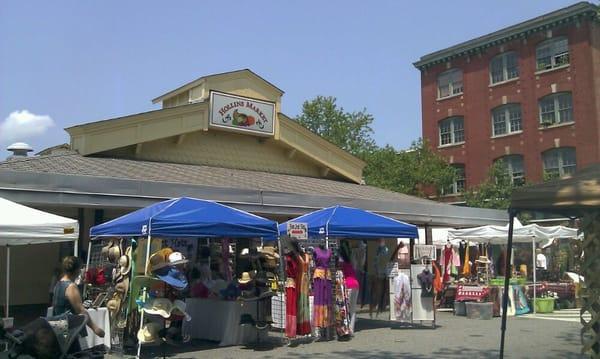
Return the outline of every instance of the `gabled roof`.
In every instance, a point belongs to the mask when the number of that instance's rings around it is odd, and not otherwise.
[[[573,5],[557,10],[491,33],[423,56],[416,62],[413,65],[419,69],[447,61],[451,59],[478,51],[482,48],[492,46],[525,36],[532,33],[570,22],[579,17],[586,16],[597,19],[599,7],[589,2],[580,2]]]
[[[280,96],[284,94],[284,91],[280,89],[270,82],[266,80],[260,76],[249,69],[240,69],[242,70],[237,70],[215,74],[200,77],[177,88],[157,97],[152,100],[152,103],[157,103],[163,101],[164,99],[172,97],[190,89],[201,84],[204,80],[211,78],[216,78],[237,73],[244,73],[261,81],[277,92],[278,92]]]

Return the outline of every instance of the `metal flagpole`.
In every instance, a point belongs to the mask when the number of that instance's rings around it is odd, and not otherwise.
[[[509,223],[508,236],[507,251],[505,267],[505,271],[504,292],[502,298],[502,311],[501,334],[501,339],[499,359],[503,359],[504,357],[505,336],[507,315],[508,302],[509,284],[511,273],[511,260],[513,240],[514,224],[514,219],[516,215],[515,211],[509,208]]]
[[[6,248],[6,292],[5,313],[5,318],[9,318],[9,300],[10,294],[9,296],[10,287],[9,289],[10,277],[10,248],[8,245]]]

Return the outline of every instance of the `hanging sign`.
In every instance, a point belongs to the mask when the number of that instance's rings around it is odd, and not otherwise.
[[[287,224],[287,234],[291,237],[300,240],[308,240],[308,227],[307,223],[289,222]]]
[[[250,132],[265,135],[274,135],[275,107],[275,103],[213,91],[210,92],[210,125],[245,132]]]

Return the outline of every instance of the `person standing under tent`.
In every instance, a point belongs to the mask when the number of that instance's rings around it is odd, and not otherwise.
[[[81,273],[82,264],[79,258],[72,256],[66,256],[62,262],[62,267],[63,275],[57,283],[54,288],[52,304],[54,316],[65,314],[81,314],[87,316],[87,326],[98,336],[103,338],[105,334],[104,330],[97,326],[90,317],[83,305],[79,289],[75,282]]]
[[[384,239],[380,239],[378,245],[377,252],[375,258],[375,273],[372,285],[372,293],[371,300],[369,304],[369,314],[371,318],[375,305],[377,305],[376,317],[381,312],[385,310],[387,286],[388,281],[387,274],[387,266],[389,262],[389,250],[387,247]]]
[[[340,266],[345,279],[345,283],[348,294],[348,310],[350,334],[353,335],[354,331],[356,316],[356,308],[360,285],[358,281],[351,261],[352,255],[352,251],[347,241],[343,241],[341,244],[340,257]]]

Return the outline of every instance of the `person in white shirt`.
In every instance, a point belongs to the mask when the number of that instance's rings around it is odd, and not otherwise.
[[[538,280],[545,280],[547,277],[547,259],[540,248],[536,249],[536,275]]]

